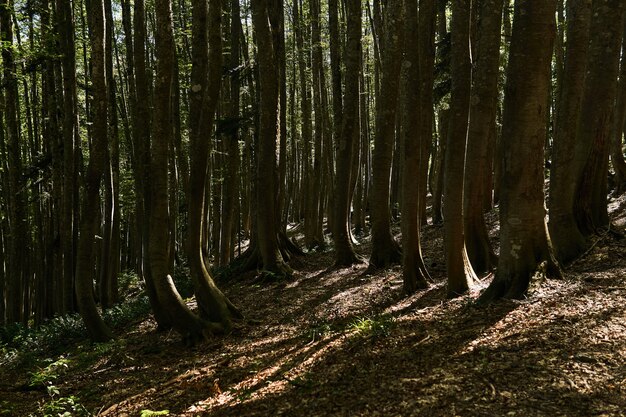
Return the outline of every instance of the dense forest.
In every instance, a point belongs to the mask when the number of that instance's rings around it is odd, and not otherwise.
[[[432,415],[534,415],[622,415],[626,407],[625,249],[626,193],[626,0],[0,0],[0,368],[19,382],[0,386],[0,415],[156,415],[217,413],[236,415],[405,414]],[[522,348],[547,360],[575,347],[567,328],[606,339],[607,345],[569,354],[611,377],[584,382],[594,395],[573,398],[557,391],[548,399],[528,394],[514,401],[521,380],[485,377],[474,359],[454,364],[458,354],[478,354],[481,341],[505,340],[537,325],[544,345]],[[431,374],[430,386],[409,389],[416,397],[437,398],[437,404],[357,397],[353,390],[376,397],[375,381],[426,381]],[[128,364],[163,369],[145,386],[121,376]],[[414,359],[411,349],[432,360],[420,378],[405,376],[400,364]],[[352,357],[385,363],[386,377],[349,368]],[[600,305],[592,323],[567,319],[569,314],[595,302]],[[332,375],[338,364],[355,378],[354,384]],[[520,365],[530,372],[545,372],[539,359]],[[565,320],[553,329],[544,321],[551,313]],[[461,389],[478,375],[486,388]],[[328,383],[339,396],[330,402],[321,387]],[[504,363],[516,355],[501,351],[493,354]],[[304,333],[305,354],[295,341]],[[275,349],[260,349],[277,337]],[[577,389],[577,375],[565,378]],[[259,381],[242,382],[252,372]],[[303,400],[321,397],[318,406]]]

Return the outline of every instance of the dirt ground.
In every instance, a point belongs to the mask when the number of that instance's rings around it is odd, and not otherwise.
[[[564,280],[547,280],[534,286],[527,299],[477,307],[473,302],[491,278],[483,277],[467,296],[452,300],[445,299],[445,268],[442,251],[442,228],[430,225],[423,230],[424,255],[434,282],[429,288],[410,297],[403,296],[400,266],[368,274],[366,264],[332,271],[333,252],[314,253],[295,261],[296,277],[289,282],[258,284],[250,276],[222,285],[228,296],[241,308],[247,319],[233,333],[190,348],[183,345],[176,333],[156,333],[154,320],[147,318],[118,333],[107,349],[84,342],[67,347],[67,360],[93,350],[92,360],[72,361],[54,384],[64,396],[74,395],[92,414],[104,416],[138,416],[147,410],[165,411],[178,416],[326,416],[626,416],[626,242],[610,231],[596,237],[584,257],[567,267]],[[49,395],[45,392],[22,390],[28,370],[1,370],[0,403],[11,404],[12,415],[35,415]],[[623,199],[611,203],[613,225],[623,233],[626,223],[626,205]],[[366,258],[370,247],[365,237],[357,250]],[[495,212],[488,220],[495,225]]]

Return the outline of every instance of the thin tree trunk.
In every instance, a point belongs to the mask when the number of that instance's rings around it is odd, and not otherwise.
[[[405,49],[403,67],[403,130],[402,142],[403,154],[401,224],[402,228],[403,264],[404,293],[411,294],[419,289],[428,287],[427,280],[430,278],[425,266],[421,251],[419,204],[425,193],[421,193],[419,187],[415,183],[415,178],[419,178],[424,163],[422,149],[423,141],[432,140],[429,136],[424,137],[423,132],[419,128],[422,117],[422,112],[427,111],[421,104],[420,97],[421,90],[420,85],[420,48],[418,42],[418,17],[416,0],[404,0],[405,32]]]

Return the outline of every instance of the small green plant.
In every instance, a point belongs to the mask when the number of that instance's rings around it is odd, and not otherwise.
[[[54,395],[58,395],[58,389],[56,394],[51,394],[52,399],[41,406],[40,409],[41,414],[45,417],[84,417],[92,415],[79,401],[79,398],[73,396],[54,398]]]
[[[14,415],[14,408],[13,404],[8,401],[0,401],[0,416],[10,416]]]
[[[395,323],[392,317],[387,315],[382,315],[369,318],[366,317],[358,318],[349,325],[348,330],[354,331],[357,336],[369,339],[375,339],[388,336]]]
[[[30,387],[45,386],[49,389],[53,387],[52,382],[58,378],[68,367],[70,360],[62,357],[56,361],[52,361],[52,359],[47,359],[48,365],[35,371],[30,373],[29,383]]]
[[[308,329],[305,336],[311,343],[324,338],[329,335],[333,332],[333,328],[331,324],[326,322],[322,322],[315,325]]]
[[[156,411],[145,409],[147,410],[141,410],[140,415],[140,417],[149,417],[160,416],[169,415],[171,411],[167,410]]]

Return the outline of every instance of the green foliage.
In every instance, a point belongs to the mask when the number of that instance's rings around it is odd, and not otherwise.
[[[183,299],[189,298],[194,295],[194,285],[192,280],[190,276],[189,267],[177,265],[174,270],[173,280],[179,293]]]
[[[149,313],[151,307],[147,296],[141,296],[141,297],[130,300],[122,304],[115,305],[111,308],[104,311],[102,315],[104,320],[110,327],[117,328],[124,326],[137,319],[143,317]]]
[[[356,335],[367,339],[375,339],[389,336],[391,330],[395,324],[392,316],[386,315],[382,315],[369,318],[366,317],[358,318],[348,326],[348,330],[355,332]]]
[[[13,404],[8,401],[0,401],[0,416],[10,416],[15,415],[14,412],[14,408]]]
[[[55,380],[67,369],[70,362],[70,360],[62,357],[55,361],[49,358],[44,361],[48,363],[48,365],[33,372],[31,372],[29,379],[29,384],[31,387],[46,386],[50,392],[50,388],[55,388],[50,384]],[[56,394],[58,394],[57,390]]]
[[[166,410],[156,411],[145,409],[147,410],[141,410],[140,415],[140,417],[150,417],[168,415],[170,414],[169,410]]]
[[[52,398],[50,401],[44,403],[40,408],[41,414],[45,417],[58,417],[89,416],[92,414],[79,402],[79,398],[72,395],[67,397]]]

